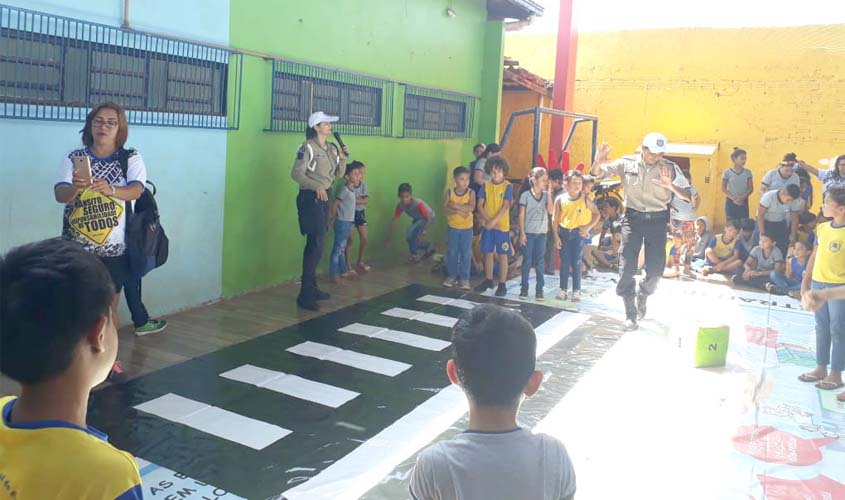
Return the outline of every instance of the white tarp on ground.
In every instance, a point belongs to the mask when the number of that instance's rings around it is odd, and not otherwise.
[[[625,335],[538,425],[536,430],[551,433],[565,442],[576,467],[579,500],[604,500],[613,498],[686,499],[735,499],[776,500],[845,498],[845,404],[835,402],[836,391],[821,391],[796,379],[815,364],[814,317],[798,309],[796,301],[762,293],[734,291],[724,286],[663,280],[649,303],[649,316],[637,332]],[[727,366],[718,368],[693,368],[691,354],[678,348],[677,336],[692,334],[697,321],[723,322],[731,327]]]

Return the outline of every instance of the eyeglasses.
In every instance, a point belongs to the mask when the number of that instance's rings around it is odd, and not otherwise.
[[[117,120],[104,120],[100,118],[95,118],[92,122],[93,127],[113,129],[120,124]]]

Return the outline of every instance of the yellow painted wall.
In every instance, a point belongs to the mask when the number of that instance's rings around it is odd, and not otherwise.
[[[724,219],[720,175],[730,164],[729,154],[736,145],[749,151],[748,166],[755,176],[755,193],[751,198],[752,208],[759,202],[758,184],[765,172],[773,168],[786,152],[793,151],[811,164],[845,151],[845,25],[781,28],[725,29],[674,29],[582,34],[579,43],[574,111],[599,115],[599,139],[612,143],[615,156],[633,151],[644,134],[655,129],[666,134],[671,142],[716,143],[720,145],[710,184],[703,184],[704,172],[693,172],[695,182],[710,209],[702,213],[721,223]],[[544,78],[553,78],[555,39],[554,35],[509,35],[504,52]],[[580,134],[572,146],[573,157],[583,158],[589,155],[589,141]],[[814,208],[819,206],[817,182]]]
[[[509,177],[514,178],[524,177],[528,175],[532,165],[534,122],[533,115],[525,115],[516,118],[507,142],[503,150],[503,154],[507,159],[511,169]],[[540,106],[551,107],[551,99],[531,91],[506,91],[502,95],[501,125],[499,136],[499,141],[503,135],[510,117],[513,112]],[[539,151],[547,161],[547,155],[551,122],[550,116],[541,116],[541,138]]]

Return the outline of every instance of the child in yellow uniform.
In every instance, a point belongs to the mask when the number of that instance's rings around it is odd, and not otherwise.
[[[485,256],[485,269],[486,279],[474,289],[480,294],[490,288],[496,287],[495,295],[501,297],[506,296],[506,284],[508,273],[508,258],[512,251],[509,234],[510,230],[510,222],[509,211],[513,201],[513,186],[504,179],[510,169],[507,162],[502,156],[495,156],[488,159],[486,164],[491,176],[491,180],[484,183],[478,195],[479,203],[477,214],[484,228],[481,237],[481,249]],[[499,261],[498,286],[493,281],[494,257]]]
[[[118,338],[111,305],[114,295],[114,285],[106,267],[97,256],[73,241],[52,239],[13,249],[0,260],[0,368],[5,375],[21,384],[21,396],[0,398],[0,499],[40,499],[139,500],[143,497],[138,467],[132,455],[109,444],[106,435],[86,424],[89,391],[106,379],[116,358]]]
[[[473,229],[473,213],[476,202],[474,191],[469,187],[470,173],[466,167],[461,166],[454,169],[453,176],[455,183],[455,187],[446,191],[444,199],[444,210],[447,215],[448,234],[447,251],[447,264],[448,276],[443,285],[450,288],[457,285],[464,290],[470,290],[469,280],[471,264]]]
[[[556,247],[560,252],[560,292],[556,299],[561,300],[568,300],[567,290],[570,274],[572,277],[573,289],[571,298],[574,303],[581,300],[581,267],[584,239],[599,220],[599,213],[595,205],[582,191],[582,181],[583,175],[578,170],[572,170],[567,175],[566,191],[555,200],[554,219],[554,225],[556,229],[553,233]]]
[[[829,217],[833,220],[818,225],[816,245],[810,258],[802,282],[802,293],[805,303],[810,302],[814,291],[845,286],[845,188],[831,188],[827,191],[822,209],[825,217]],[[845,299],[828,300],[815,310],[817,368],[798,377],[800,381],[807,382],[815,382],[816,387],[823,390],[835,390],[843,387],[842,372],[845,368]],[[845,392],[838,396],[839,401],[845,401]]]

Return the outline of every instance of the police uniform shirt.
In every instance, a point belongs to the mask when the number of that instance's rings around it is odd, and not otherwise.
[[[660,177],[661,167],[668,167],[674,170],[673,184],[677,187],[683,189],[688,189],[690,185],[685,177],[675,163],[665,159],[660,159],[655,165],[649,166],[643,162],[641,155],[632,155],[622,157],[610,163],[601,166],[601,178],[612,176],[619,176],[625,193],[625,203],[627,208],[642,212],[657,212],[666,210],[672,199],[673,191],[654,182]]]
[[[301,189],[310,190],[324,189],[329,191],[336,177],[342,177],[346,170],[346,161],[340,157],[337,146],[330,142],[326,142],[326,147],[322,147],[316,139],[310,139],[301,145],[297,153],[297,157],[292,169],[291,178],[300,185]]]

